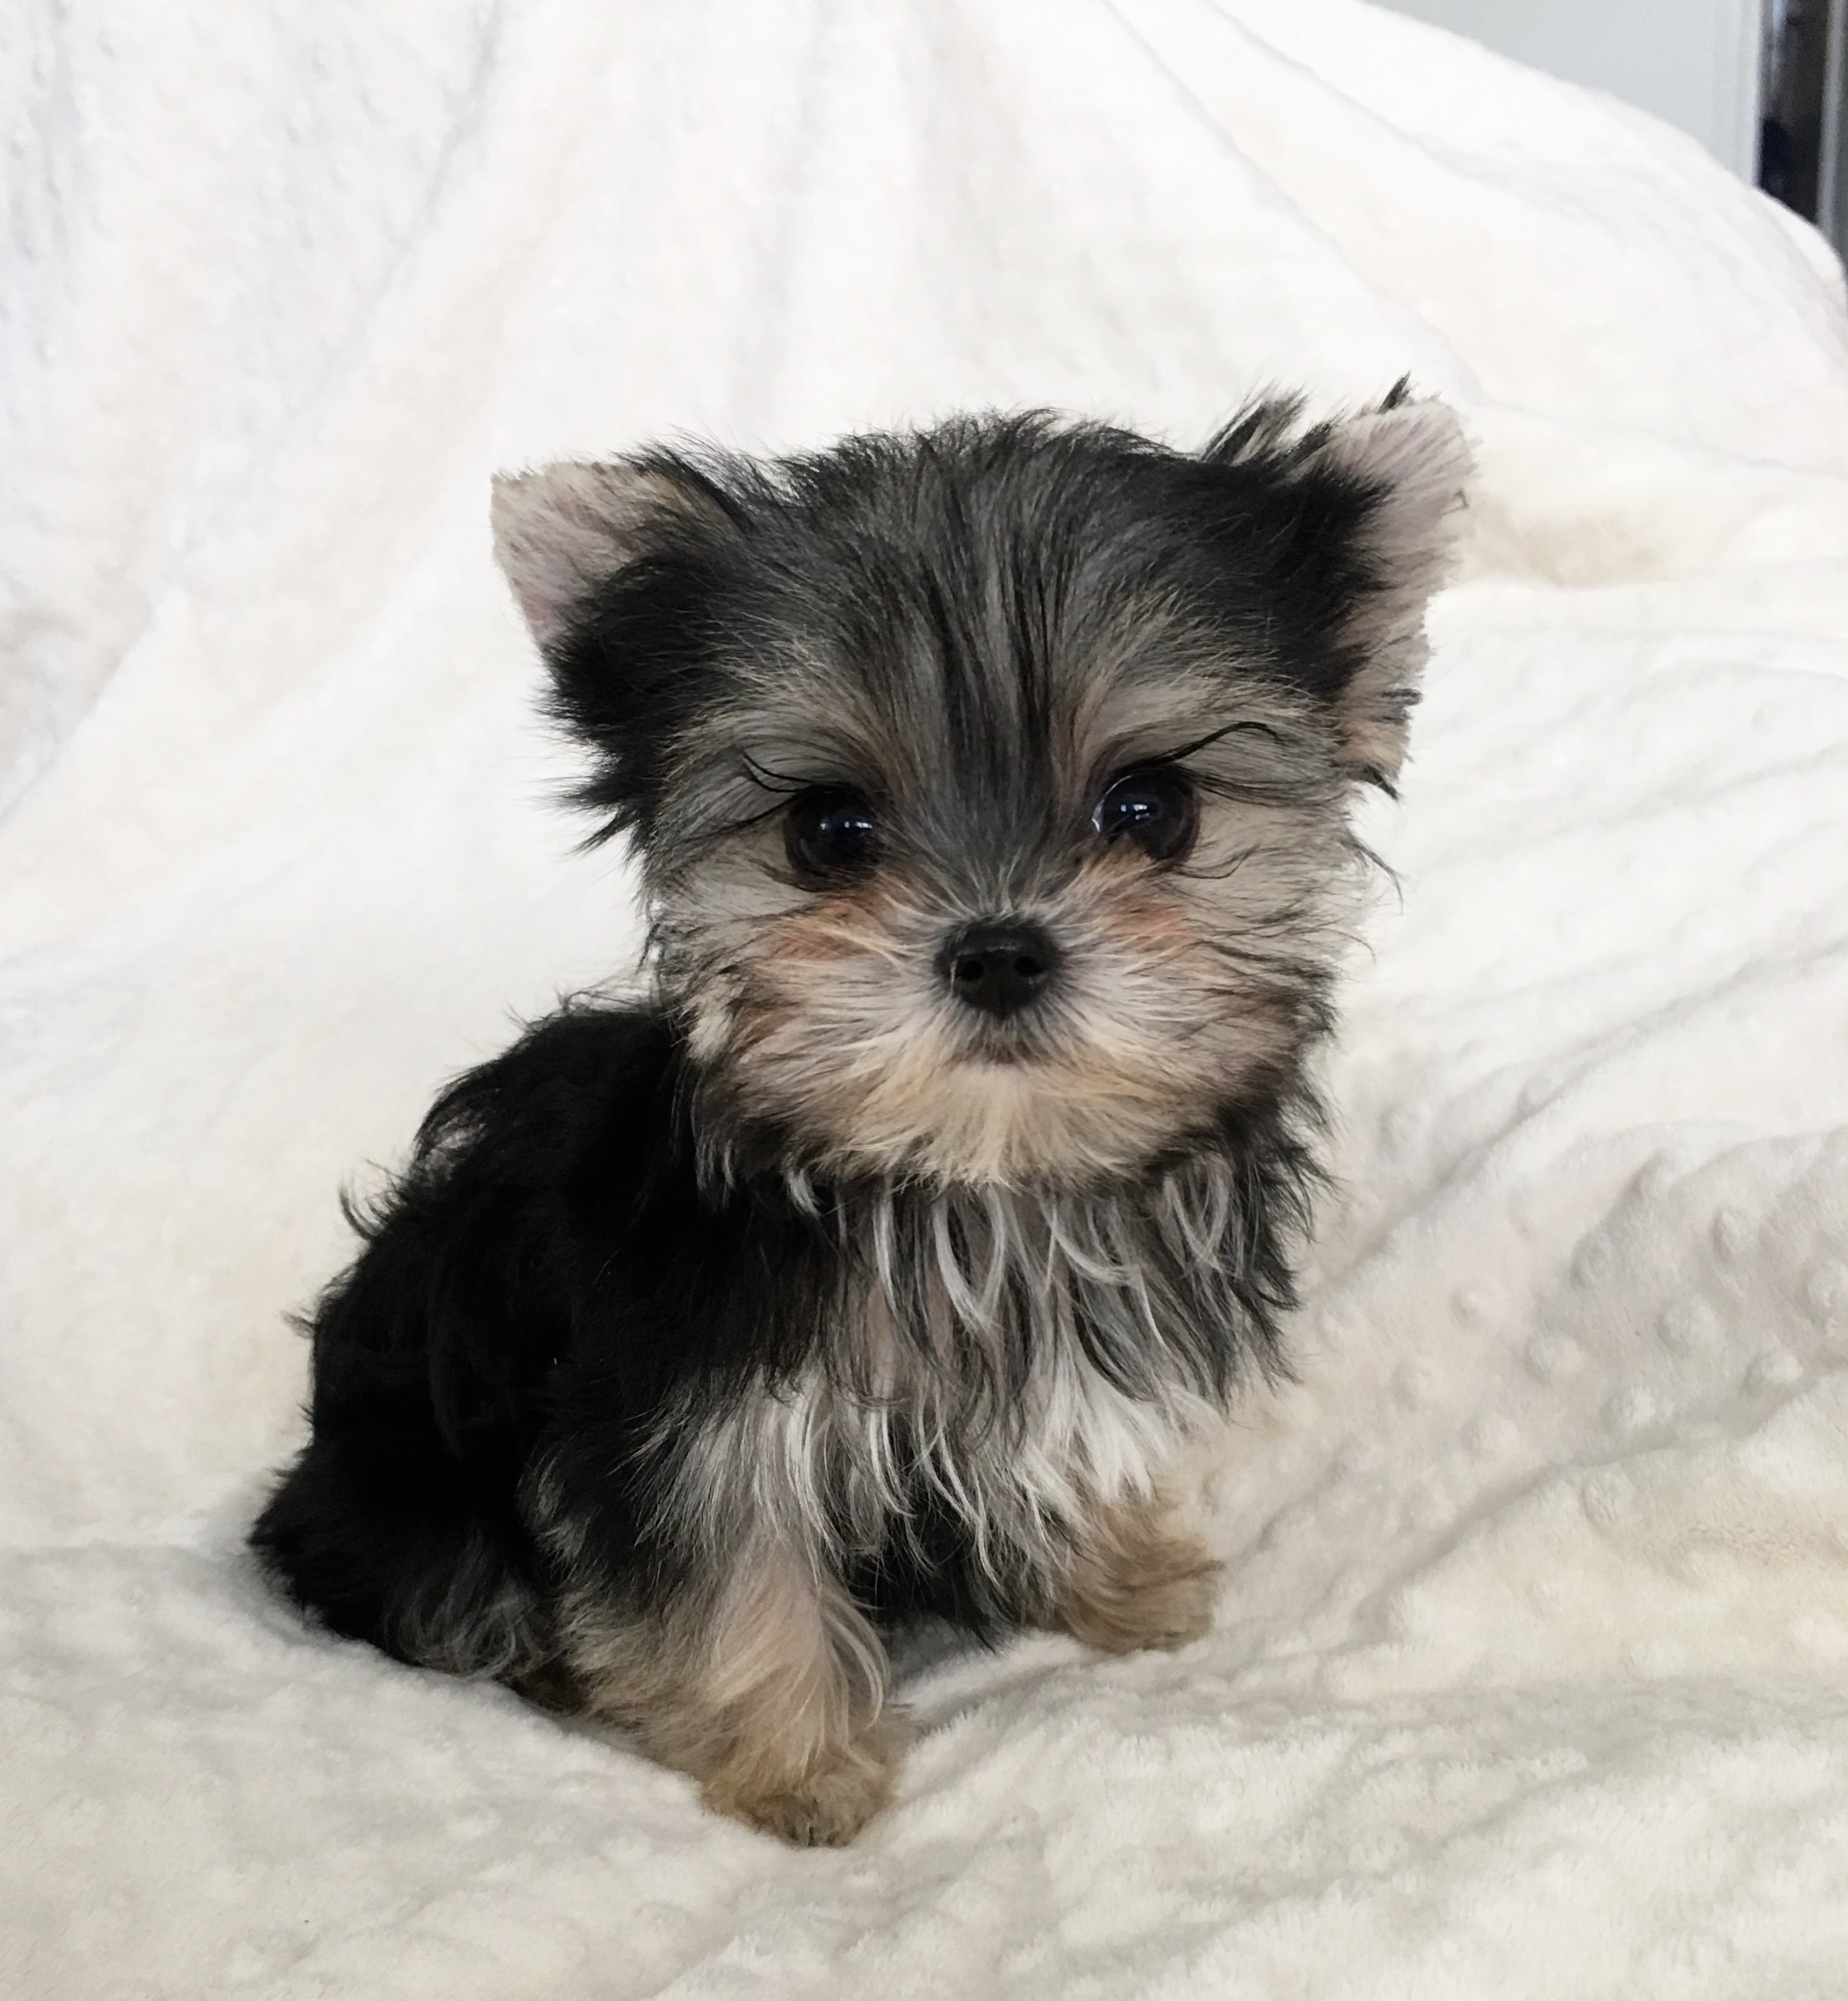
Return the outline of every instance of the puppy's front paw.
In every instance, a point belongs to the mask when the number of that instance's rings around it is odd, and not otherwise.
[[[1157,1530],[1147,1521],[1118,1522],[1077,1562],[1057,1608],[1056,1624],[1084,1644],[1110,1653],[1178,1649],[1203,1636],[1210,1628],[1221,1567],[1192,1538]]]
[[[773,1778],[760,1772],[723,1771],[706,1780],[704,1796],[712,1808],[796,1846],[840,1846],[851,1841],[890,1795],[894,1773],[893,1751],[886,1734],[879,1731],[856,1739],[827,1762],[794,1777]]]
[[[1211,1628],[1220,1567],[1201,1555],[1199,1568],[1119,1589],[1105,1603],[1093,1601],[1085,1607],[1086,1630],[1073,1625],[1074,1636],[1103,1651],[1177,1650],[1204,1636]]]

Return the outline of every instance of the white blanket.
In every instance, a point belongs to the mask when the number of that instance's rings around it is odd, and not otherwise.
[[[1822,1997],[1848,1984],[1848,345],[1841,274],[1817,238],[1663,127],[1353,0],[9,0],[0,72],[9,148],[0,546],[0,1991],[21,1999],[583,1996]],[[1107,1662],[1053,1637],[915,1662],[907,1692],[924,1730],[893,1808],[847,1852],[795,1853],[701,1811],[687,1781],[514,1701],[306,1633],[260,1591],[239,1550],[265,1475],[298,1439],[305,1349],[283,1321],[347,1255],[336,1190],[398,1157],[431,1088],[565,991],[627,964],[635,934],[621,864],[582,857],[548,793],[568,764],[531,720],[537,668],[487,553],[490,470],[687,430],[774,447],[975,403],[1060,405],[1198,440],[1258,385],[1302,385],[1328,405],[1378,394],[1403,371],[1464,410],[1482,468],[1467,571],[1434,612],[1436,650],[1403,800],[1366,823],[1400,882],[1379,898],[1330,1070],[1345,1195],[1325,1213],[1289,1390],[1255,1397],[1201,1463],[1201,1502],[1229,1568],[1216,1632],[1181,1655]]]

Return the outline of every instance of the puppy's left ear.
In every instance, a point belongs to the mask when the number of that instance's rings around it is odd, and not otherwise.
[[[1352,778],[1390,790],[1404,757],[1408,718],[1429,651],[1424,624],[1429,600],[1450,574],[1460,530],[1470,458],[1460,421],[1446,404],[1411,398],[1403,381],[1374,409],[1298,430],[1296,405],[1271,402],[1248,411],[1207,448],[1209,461],[1244,465],[1277,482],[1288,511],[1284,569],[1299,615],[1319,633],[1315,691],[1331,701],[1338,727],[1338,760]]]
[[[703,526],[709,529],[722,515],[712,488],[689,469],[663,456],[593,464],[564,461],[528,473],[497,475],[493,482],[491,518],[496,556],[541,649],[549,652],[566,639],[597,590],[646,555],[658,552]]]

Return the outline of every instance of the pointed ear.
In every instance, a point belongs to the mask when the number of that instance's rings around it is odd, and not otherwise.
[[[1314,466],[1365,499],[1354,534],[1355,589],[1338,635],[1354,666],[1335,701],[1344,762],[1355,777],[1390,788],[1404,758],[1408,716],[1429,649],[1424,624],[1429,600],[1450,573],[1460,534],[1471,459],[1460,421],[1449,407],[1435,400],[1407,400],[1401,388],[1377,410],[1336,423],[1312,456]]]
[[[664,459],[587,463],[562,461],[530,473],[497,475],[493,482],[491,518],[496,556],[541,649],[550,649],[566,635],[581,607],[598,585],[694,525],[715,526],[724,519],[709,487],[690,472]]]
[[[1459,419],[1443,403],[1411,398],[1401,381],[1376,409],[1304,427],[1300,399],[1273,399],[1253,405],[1206,447],[1209,463],[1246,468],[1282,503],[1281,538],[1293,590],[1324,635],[1333,670],[1314,678],[1336,714],[1339,761],[1352,778],[1390,788],[1404,759],[1408,715],[1428,652],[1424,619],[1429,600],[1448,576],[1458,535],[1470,458]]]

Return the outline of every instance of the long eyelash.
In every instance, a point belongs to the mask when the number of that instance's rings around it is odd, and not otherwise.
[[[740,760],[753,780],[766,789],[792,794],[810,789],[813,781],[778,773],[763,765],[747,752],[740,751]]]
[[[1281,733],[1269,725],[1248,719],[1228,724],[1175,750],[1158,753],[1137,760],[1136,769],[1157,768],[1177,764],[1204,748],[1232,734],[1254,731],[1281,743]]]

